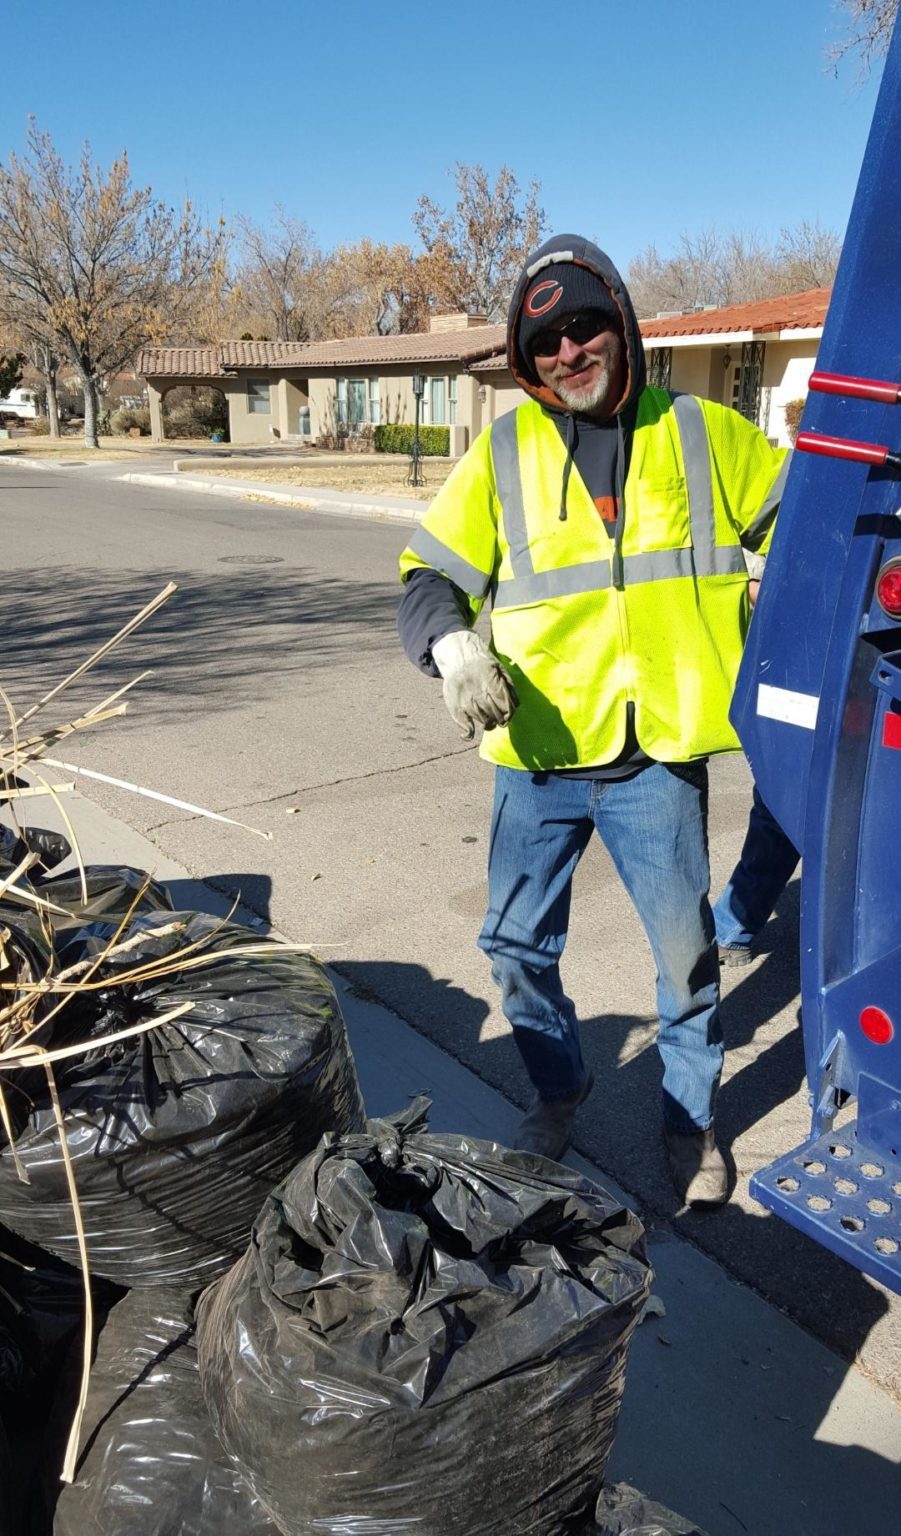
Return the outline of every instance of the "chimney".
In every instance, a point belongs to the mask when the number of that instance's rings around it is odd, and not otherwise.
[[[434,313],[430,315],[429,326],[430,333],[459,331],[471,329],[487,325],[487,316],[483,313],[451,312],[453,313]]]

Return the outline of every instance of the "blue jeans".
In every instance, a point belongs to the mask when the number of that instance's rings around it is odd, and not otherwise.
[[[723,948],[747,949],[771,916],[777,901],[796,868],[801,856],[767,808],[755,787],[749,822],[739,862],[713,909],[718,943]]]
[[[492,975],[501,989],[503,1008],[538,1095],[548,1100],[574,1095],[583,1081],[584,1067],[574,1006],[563,990],[558,966],[566,942],[574,871],[595,829],[603,841],[643,923],[657,967],[658,1044],[663,1063],[663,1114],[668,1128],[686,1133],[709,1126],[723,1061],[722,1036],[718,1017],[719,977],[713,920],[708,901],[707,774],[705,762],[671,766],[656,763],[627,781],[584,780],[498,767],[489,858],[489,908],[478,945],[492,958]]]

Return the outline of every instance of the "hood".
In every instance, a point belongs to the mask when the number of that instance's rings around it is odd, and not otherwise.
[[[627,362],[626,390],[612,415],[620,414],[639,393],[646,383],[645,359],[638,322],[630,296],[617,269],[602,250],[584,237],[562,233],[549,239],[530,256],[519,278],[510,306],[507,325],[507,355],[510,368],[517,383],[529,395],[550,409],[565,412],[569,410],[552,390],[543,385],[519,351],[518,334],[520,315],[527,289],[543,267],[567,261],[585,266],[604,282],[611,294],[621,315]]]

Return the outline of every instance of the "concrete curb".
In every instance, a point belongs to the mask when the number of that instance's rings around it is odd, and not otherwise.
[[[310,511],[339,513],[346,515],[393,521],[409,524],[421,521],[429,504],[412,501],[402,506],[388,498],[358,500],[324,488],[310,487],[306,495],[301,488],[281,489],[268,486],[265,482],[212,480],[174,472],[170,474],[134,472],[115,477],[118,481],[157,488],[228,496],[236,499],[255,498]]]
[[[8,464],[14,467],[25,467],[39,471],[48,470],[60,473],[64,468],[69,467],[55,460],[49,460],[45,462],[26,456],[13,453],[0,454],[0,464]]]

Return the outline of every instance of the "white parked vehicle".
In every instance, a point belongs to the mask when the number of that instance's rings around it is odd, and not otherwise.
[[[11,390],[9,396],[5,398],[0,398],[0,417],[13,415],[25,419],[35,419],[38,414],[34,391],[22,387]]]

